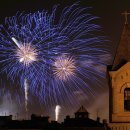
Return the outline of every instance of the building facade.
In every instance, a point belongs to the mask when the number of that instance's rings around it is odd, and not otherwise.
[[[129,25],[127,19],[127,15],[130,14],[126,12],[122,14],[126,15],[125,16],[125,22],[118,47],[116,51],[116,56],[115,54],[114,60],[112,65],[108,67],[109,82],[110,90],[109,110],[109,122],[110,122],[109,126],[110,126],[112,130],[130,130],[130,30]]]

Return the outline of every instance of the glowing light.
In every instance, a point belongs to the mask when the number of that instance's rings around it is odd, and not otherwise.
[[[61,108],[61,106],[60,105],[56,105],[55,110],[55,120],[58,121]]]
[[[25,43],[21,45],[20,45],[16,39],[12,37],[12,39],[18,47],[16,53],[16,55],[19,60],[19,62],[21,62],[26,66],[27,66],[38,59],[36,59],[37,57],[37,51],[33,46],[32,48],[31,44],[27,43]]]
[[[75,71],[76,67],[74,59],[71,57],[63,56],[59,56],[61,57],[58,57],[54,63],[54,70],[53,68],[54,74],[57,78],[61,80],[65,80],[71,78],[71,76],[75,75]]]
[[[24,85],[25,97],[25,109],[27,113],[28,111],[28,90],[29,88],[28,83],[26,78],[24,81]]]
[[[25,45],[25,43],[21,45],[19,43],[13,36],[12,39],[17,46],[18,48],[16,50],[16,56],[19,60],[19,62],[22,62],[25,66],[29,66],[32,62],[36,61],[37,53],[36,48],[35,50],[32,46],[31,48],[31,45],[26,43]],[[25,99],[25,109],[27,113],[28,110],[28,90],[29,88],[28,83],[26,78],[24,81],[24,85]]]
[[[18,41],[13,37],[12,38],[12,39],[16,45],[20,48],[20,45]]]
[[[26,67],[27,66],[32,63],[32,62],[37,61],[37,52],[35,48],[34,50],[33,46],[32,48],[30,44],[23,44],[25,45],[21,45],[21,47],[17,49],[16,54],[17,58],[18,56],[19,61],[23,63]]]

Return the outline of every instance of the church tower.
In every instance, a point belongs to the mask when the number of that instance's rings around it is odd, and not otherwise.
[[[83,107],[85,106],[81,106],[77,112],[75,114],[75,118],[83,118],[81,119],[89,118],[89,114],[88,111]]]
[[[122,33],[118,47],[116,51],[116,53],[113,64],[109,69],[109,75],[110,93],[110,105],[109,112],[110,122],[113,123],[125,123],[129,124],[130,122],[130,30],[127,19],[127,15],[130,14],[125,11],[126,12],[122,13],[125,17],[125,21]]]

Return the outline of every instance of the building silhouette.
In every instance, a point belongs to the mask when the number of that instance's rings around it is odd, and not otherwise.
[[[77,112],[75,113],[75,117],[76,119],[80,118],[84,118],[83,119],[85,118],[88,119],[89,118],[89,114],[88,111],[83,107],[85,106],[81,106]]]
[[[49,117],[48,116],[46,117],[40,116],[33,114],[31,115],[31,119],[29,120],[21,120],[23,121],[16,120],[12,120],[12,116],[0,116],[0,128],[1,130],[8,129],[16,130],[17,129],[22,129],[39,130],[37,129],[46,130],[109,130],[109,128],[107,126],[106,122],[101,123],[99,117],[97,117],[97,120],[93,120],[89,118],[89,114],[87,110],[82,106],[77,110],[79,111],[75,112],[75,117],[73,118],[69,117],[71,116],[66,116],[66,117],[62,123],[59,123],[55,121],[49,121]]]
[[[63,125],[66,127],[88,127],[93,129],[95,127],[96,128],[100,128],[104,129],[104,124],[102,123],[100,123],[100,119],[101,118],[97,117],[97,120],[93,120],[89,118],[89,114],[87,110],[86,110],[82,105],[76,113],[75,111],[75,117],[74,118],[70,118],[70,116],[66,116],[66,119],[65,117]]]

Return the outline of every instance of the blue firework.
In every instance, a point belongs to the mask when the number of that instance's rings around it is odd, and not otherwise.
[[[94,24],[94,20],[98,18],[86,13],[88,10],[88,8],[81,8],[77,2],[71,6],[64,8],[59,17],[57,11],[57,5],[53,9],[51,14],[44,10],[40,12],[30,13],[29,14],[19,13],[14,16],[5,19],[5,24],[0,26],[0,53],[1,73],[6,73],[9,79],[14,82],[18,81],[23,88],[24,84],[24,80],[27,79],[29,84],[29,92],[38,96],[41,102],[48,104],[58,104],[68,102],[73,104],[76,99],[76,93],[80,92],[85,93],[86,98],[90,94],[95,94],[91,86],[94,82],[99,87],[101,83],[99,79],[104,77],[104,73],[97,68],[105,65],[106,64],[102,59],[102,55],[108,54],[108,51],[105,42],[107,42],[103,36],[95,36],[96,32],[100,30],[100,26]]]

